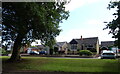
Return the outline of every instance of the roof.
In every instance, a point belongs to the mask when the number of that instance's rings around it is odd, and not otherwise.
[[[38,48],[44,48],[44,46],[42,45],[37,45]]]
[[[73,39],[70,43],[71,44],[78,44],[79,41],[77,39]]]
[[[68,42],[57,42],[55,46],[57,46],[61,47],[66,43]]]
[[[114,41],[101,41],[101,46],[110,46],[114,45]]]
[[[77,41],[77,43],[82,44],[96,44],[98,40],[98,37],[91,37],[89,38],[76,39],[73,39],[70,43],[71,45],[73,42],[73,40]]]

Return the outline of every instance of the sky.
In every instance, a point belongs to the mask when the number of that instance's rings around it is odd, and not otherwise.
[[[109,33],[109,29],[104,30],[102,29],[106,27],[106,24],[103,22],[109,22],[113,20],[114,16],[112,15],[115,11],[115,9],[110,9],[112,10],[107,9],[108,5],[111,0],[71,0],[71,2],[69,4],[65,5],[67,11],[68,9],[70,13],[68,14],[70,15],[68,19],[67,20],[63,20],[63,23],[60,23],[60,29],[62,29],[62,31],[59,36],[56,37],[57,42],[61,42],[65,41],[69,42],[73,39],[79,39],[81,36],[81,34],[83,38],[93,37],[97,37],[99,38],[99,42],[104,41],[113,41],[116,39],[112,38],[112,34],[107,34]]]

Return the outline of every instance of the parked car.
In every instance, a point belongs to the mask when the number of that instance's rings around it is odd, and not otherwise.
[[[39,51],[39,54],[47,54],[46,51]]]
[[[116,58],[116,55],[113,51],[109,50],[104,50],[101,54],[101,59],[107,58],[114,59]]]
[[[111,49],[114,53],[118,54],[116,53],[119,53],[119,49],[116,47],[112,47]]]
[[[38,55],[40,53],[36,51],[30,51],[30,53],[28,54],[34,55]]]
[[[118,50],[120,54],[120,49],[118,49]]]

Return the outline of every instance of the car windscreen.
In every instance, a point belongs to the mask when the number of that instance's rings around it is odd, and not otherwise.
[[[116,55],[113,53],[103,53],[103,55]]]

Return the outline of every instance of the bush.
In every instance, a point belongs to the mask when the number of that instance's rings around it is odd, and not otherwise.
[[[54,47],[54,51],[56,55],[57,54],[59,49],[57,48],[59,47]]]
[[[50,55],[53,55],[53,51],[54,53],[53,49],[50,49]]]
[[[6,54],[6,51],[4,49],[0,48],[0,53],[2,54]]]
[[[91,56],[93,53],[89,50],[80,50],[79,53],[79,55],[83,56],[83,55],[87,56]]]
[[[10,52],[12,51],[6,51],[5,49],[1,48],[0,49],[0,54],[5,55],[12,53]]]

